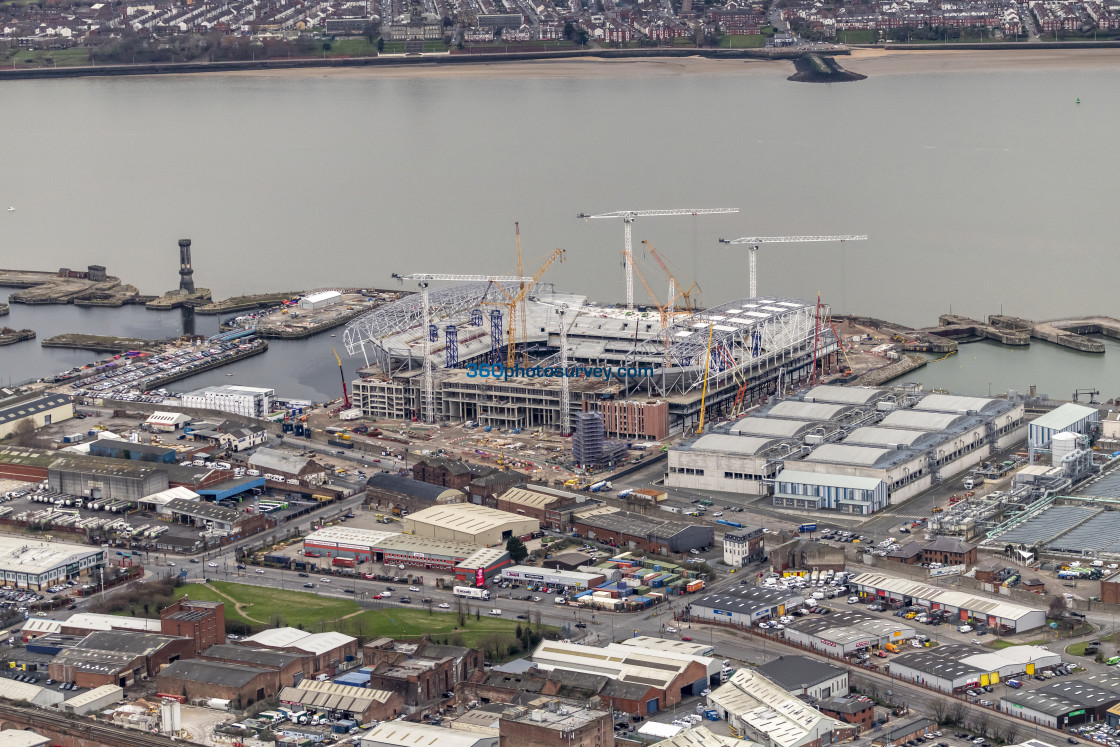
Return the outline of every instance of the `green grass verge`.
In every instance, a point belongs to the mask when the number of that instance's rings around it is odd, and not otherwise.
[[[733,49],[750,48],[760,48],[765,46],[766,36],[759,34],[757,35],[731,35],[722,37],[720,44],[721,48]]]
[[[459,640],[465,645],[473,646],[495,637],[512,640],[520,621],[486,616],[483,608],[477,618],[473,614],[466,616],[465,628],[459,628],[456,612],[428,611],[426,604],[411,608],[395,607],[364,611],[356,601],[326,597],[311,593],[279,590],[214,580],[210,585],[188,584],[176,590],[177,596],[186,595],[194,599],[224,602],[226,619],[238,621],[258,629],[275,625],[298,627],[313,632],[333,630],[368,639],[383,636],[398,638],[419,638],[426,633],[438,639]],[[239,612],[229,598],[245,606]]]
[[[1015,642],[1001,639],[999,640],[995,640],[988,644],[989,647],[997,650],[1020,645],[1042,646],[1047,643],[1046,639],[1042,639],[1034,640],[1023,643]]]
[[[26,67],[68,67],[90,65],[88,50],[82,46],[68,49],[45,51],[47,50],[15,50],[9,55],[0,55],[0,62],[7,66]]]
[[[375,56],[378,54],[376,42],[371,42],[363,37],[357,38],[337,39],[331,43],[331,49],[327,51],[327,56],[341,56],[364,57]]]
[[[866,30],[854,30],[838,31],[836,37],[838,42],[848,44],[871,44],[878,41],[878,31],[868,29]]]

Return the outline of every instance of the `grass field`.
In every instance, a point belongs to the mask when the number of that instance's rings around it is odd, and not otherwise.
[[[765,47],[766,36],[759,34],[757,35],[730,35],[722,37],[720,44],[721,48],[735,49],[748,48],[758,48]]]
[[[871,44],[878,41],[878,31],[868,29],[866,30],[856,30],[838,31],[836,36],[838,42],[849,44]]]
[[[10,55],[0,55],[0,64],[19,67],[62,67],[81,66],[90,64],[87,50],[81,47],[67,49],[47,51],[16,50]]]
[[[990,647],[997,650],[1019,645],[1043,646],[1047,643],[1046,639],[1042,639],[1034,640],[1023,643],[1015,642],[1001,639],[999,640],[995,640],[988,644]]]
[[[364,37],[357,38],[339,39],[331,43],[331,48],[327,53],[328,56],[345,56],[362,57],[375,56],[377,52],[376,42],[370,42]],[[390,45],[386,43],[386,51]]]
[[[458,628],[455,612],[430,612],[424,604],[413,608],[393,607],[364,611],[356,601],[330,598],[306,592],[284,591],[228,582],[215,581],[208,585],[190,583],[177,590],[178,596],[185,594],[194,599],[225,602],[225,619],[238,621],[258,629],[275,625],[298,627],[311,632],[333,630],[365,638],[384,636],[399,638],[420,637],[426,633],[435,637],[458,638],[466,645],[475,645],[480,639],[496,635],[512,639],[519,621],[486,616],[484,609],[477,620],[473,614],[467,616],[464,628]]]

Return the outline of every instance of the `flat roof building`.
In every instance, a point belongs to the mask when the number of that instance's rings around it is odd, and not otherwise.
[[[431,507],[405,517],[403,521],[405,531],[420,537],[466,542],[481,546],[492,546],[505,542],[512,537],[524,537],[540,532],[540,523],[534,519],[474,504],[462,503]]]
[[[222,385],[202,388],[182,395],[181,400],[183,407],[188,408],[215,410],[257,418],[264,418],[272,411],[272,401],[275,396],[275,389],[233,385]]]
[[[576,589],[583,590],[595,587],[605,582],[605,575],[599,574],[572,571],[552,570],[545,568],[530,566],[511,566],[502,570],[501,575],[502,580],[507,580],[519,583],[536,583],[541,582],[566,589]]]
[[[0,536],[0,575],[6,585],[40,589],[88,575],[105,563],[106,551],[101,548],[58,542],[43,542],[32,539],[13,536]]]
[[[665,484],[676,487],[760,495],[766,492],[766,480],[771,480],[781,467],[777,457],[789,454],[789,446],[778,438],[740,435],[706,434],[689,443],[670,448],[668,454],[668,471]]]
[[[713,620],[722,623],[743,626],[756,625],[760,622],[786,614],[788,608],[801,604],[805,597],[793,590],[768,589],[760,587],[739,585],[731,587],[713,594],[709,594],[689,603],[688,607],[689,615],[702,620]]]

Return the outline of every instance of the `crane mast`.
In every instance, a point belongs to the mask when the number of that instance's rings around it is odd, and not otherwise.
[[[423,320],[422,340],[423,374],[421,408],[421,415],[423,422],[430,424],[435,422],[433,370],[431,344],[432,340],[427,327],[431,324],[430,301],[428,287],[431,280],[502,283],[521,283],[528,281],[535,282],[534,279],[517,276],[417,273],[402,275],[393,272],[392,277],[399,280],[417,280],[421,295],[422,316]],[[497,286],[505,292],[501,285]]]
[[[633,310],[633,273],[632,250],[632,223],[640,217],[679,216],[697,216],[701,215],[739,213],[739,208],[718,208],[716,209],[686,209],[652,210],[618,211],[609,213],[595,214],[579,213],[577,217],[585,220],[596,219],[622,219],[624,228],[624,248],[627,254],[626,271],[626,301],[628,310]]]
[[[749,288],[750,298],[757,298],[757,253],[760,244],[769,243],[839,242],[867,240],[868,235],[821,235],[819,236],[750,237],[744,237],[736,239],[719,239],[719,243],[737,245],[744,244],[748,245]]]

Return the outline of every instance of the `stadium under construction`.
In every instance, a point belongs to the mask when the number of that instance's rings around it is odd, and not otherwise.
[[[365,364],[353,386],[354,404],[369,418],[460,422],[473,421],[498,428],[561,430],[566,412],[599,411],[609,436],[658,440],[697,425],[703,401],[707,419],[724,417],[757,403],[782,388],[811,380],[816,359],[822,375],[837,368],[838,347],[827,305],[776,297],[742,299],[699,311],[663,311],[655,307],[629,309],[597,305],[581,295],[555,291],[551,283],[534,283],[523,294],[517,282],[484,281],[459,283],[411,294],[351,321],[344,331],[344,344],[350,356],[362,356]],[[510,332],[517,337],[519,365],[526,354],[531,365],[545,368],[561,366],[606,367],[619,374],[602,378],[584,375],[566,382],[564,377],[480,378],[468,367],[506,363]],[[425,408],[424,350],[431,361],[431,404]],[[568,390],[569,408],[560,408],[564,390]]]

